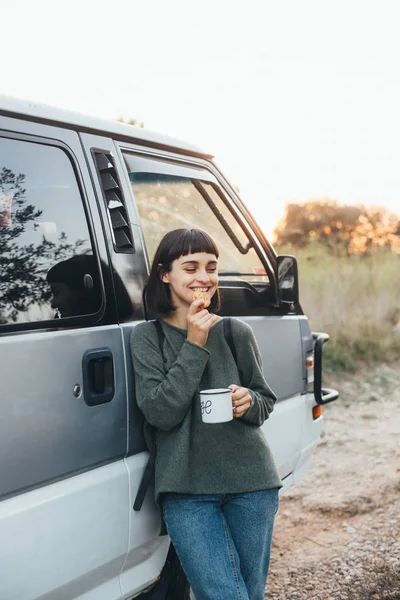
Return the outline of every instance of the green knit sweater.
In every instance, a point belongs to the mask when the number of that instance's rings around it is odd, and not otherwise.
[[[187,331],[162,322],[165,337],[162,356],[160,352],[157,332],[153,322],[140,323],[133,329],[131,337],[131,350],[135,375],[136,396],[137,402],[147,421],[157,429],[157,454],[155,472],[155,490],[157,503],[161,494],[167,492],[204,494],[240,493],[274,488],[282,485],[270,450],[260,427],[272,412],[276,397],[264,379],[260,353],[251,327],[239,319],[232,319],[232,332],[240,373],[224,336],[222,319],[211,328],[205,347],[201,347],[186,340]],[[241,385],[249,389],[253,404],[242,417],[226,423],[208,424],[202,422],[198,389],[225,388],[231,384]]]

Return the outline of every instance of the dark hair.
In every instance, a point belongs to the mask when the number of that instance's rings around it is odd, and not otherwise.
[[[176,309],[171,302],[171,298],[169,284],[164,283],[161,278],[164,273],[171,271],[173,261],[182,256],[186,256],[189,254],[202,252],[215,255],[218,259],[219,255],[219,251],[215,243],[207,233],[198,229],[185,229],[181,228],[168,232],[162,239],[156,251],[153,261],[148,281],[145,290],[145,300],[148,308],[157,315],[164,315]],[[220,297],[218,287],[211,300],[210,310],[214,311],[218,311],[220,307]]]

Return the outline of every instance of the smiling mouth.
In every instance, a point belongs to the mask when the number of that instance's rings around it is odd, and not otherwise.
[[[191,287],[190,289],[193,291],[208,292],[210,288],[208,287]]]

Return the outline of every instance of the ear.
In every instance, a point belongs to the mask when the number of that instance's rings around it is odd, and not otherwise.
[[[163,283],[169,283],[169,280],[168,273],[163,269],[161,264],[159,264],[158,267],[158,273],[159,277]]]

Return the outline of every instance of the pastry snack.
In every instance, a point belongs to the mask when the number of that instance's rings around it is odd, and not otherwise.
[[[196,290],[194,291],[193,292],[193,301],[200,299],[203,301],[203,308],[207,308],[210,306],[211,302],[210,298],[208,297],[207,293],[200,291]]]

